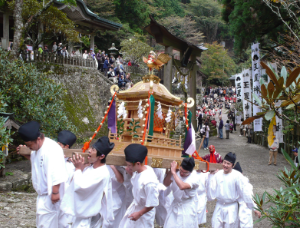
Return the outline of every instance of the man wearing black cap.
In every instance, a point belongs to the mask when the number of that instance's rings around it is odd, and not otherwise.
[[[77,138],[76,138],[75,134],[67,130],[64,130],[58,133],[57,142],[61,147],[63,149],[70,149],[76,141]],[[68,178],[66,182],[65,181],[66,188],[65,186],[66,191],[69,186],[73,177],[75,171],[75,167],[71,161],[70,158],[65,157],[65,164],[68,176]],[[63,227],[69,227],[69,224],[72,223],[75,218],[71,214],[67,214],[62,212],[60,212],[59,219],[59,227],[65,228]]]
[[[76,141],[77,138],[76,137],[73,133],[67,130],[64,130],[58,133],[57,143],[61,146],[62,149],[70,149]],[[68,179],[66,183],[67,186],[67,188],[70,183],[74,173],[75,169],[74,165],[73,164],[70,159],[65,157],[66,167],[68,175]]]
[[[101,222],[104,220],[113,220],[112,195],[110,174],[105,163],[106,162],[106,158],[109,153],[114,147],[114,143],[110,143],[108,137],[102,137],[89,149],[88,162],[91,165],[86,168],[83,156],[73,155],[72,161],[75,167],[75,172],[71,184],[66,193],[67,197],[64,198],[61,205],[61,210],[66,213],[74,215],[76,218],[72,226],[73,227],[100,227]]]
[[[239,220],[239,227],[242,228],[246,228],[253,227],[253,223],[252,210],[248,208],[242,198],[239,198],[238,200],[239,206],[239,210],[238,214]],[[253,194],[253,188],[252,184],[250,184],[249,180],[247,177],[243,175],[244,180],[244,188],[245,188],[249,191],[252,196]],[[238,161],[233,168],[234,169],[238,171],[243,174],[241,166],[240,165]],[[254,210],[255,215],[259,217],[260,218],[261,217],[261,213],[258,211]]]
[[[131,179],[132,187],[133,185],[132,191],[134,199],[133,201],[127,210],[119,226],[121,228],[154,228],[155,207],[159,205],[159,182],[152,168],[143,164],[148,152],[146,147],[140,144],[131,144],[125,148],[125,157],[127,165],[127,169],[133,172],[133,175]]]
[[[241,173],[233,169],[236,159],[236,155],[230,151],[225,157],[223,161],[223,169],[218,172],[214,172],[209,175],[207,189],[207,196],[209,201],[217,199],[217,202],[212,219],[212,228],[234,228],[238,226],[238,202],[237,204],[239,198],[243,200],[248,208],[252,209],[255,206],[252,199],[252,192],[248,191],[245,187],[243,176]]]
[[[174,199],[170,207],[167,217],[165,221],[164,228],[198,228],[197,211],[197,190],[199,186],[198,179],[196,174],[193,170],[195,166],[195,162],[193,157],[187,157],[189,158],[184,158],[178,172],[177,169],[177,162],[173,161],[171,164],[171,171],[167,173],[167,175],[164,180],[164,185],[168,187],[166,195],[172,191],[173,193]]]
[[[62,148],[54,141],[44,136],[44,134],[40,133],[40,127],[39,123],[35,121],[31,121],[21,126],[18,132],[21,137],[25,142],[26,146],[32,151],[30,156],[25,156],[26,158],[31,160],[32,184],[38,195],[37,200],[36,223],[36,227],[45,227],[54,228],[58,227],[58,218],[60,201],[63,197],[65,189],[65,182],[67,179],[67,175]],[[16,148],[18,152],[20,147]]]

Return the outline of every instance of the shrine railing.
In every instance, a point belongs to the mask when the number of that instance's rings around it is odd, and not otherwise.
[[[96,68],[96,61],[92,59],[88,58],[89,59],[83,59],[82,56],[64,56],[60,54],[54,53],[49,53],[45,52],[41,53],[38,51],[34,51],[33,54],[27,53],[29,54],[23,54],[22,57],[24,61],[29,62],[36,62],[51,63],[65,65],[70,65],[83,67]]]

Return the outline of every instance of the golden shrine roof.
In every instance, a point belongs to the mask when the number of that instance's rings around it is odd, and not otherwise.
[[[135,100],[146,99],[148,98],[148,94],[151,88],[150,87],[150,81],[153,81],[153,87],[152,89],[155,100],[165,104],[172,105],[179,105],[183,102],[182,101],[179,97],[177,97],[170,93],[166,87],[162,84],[159,84],[160,80],[157,76],[153,75],[148,75],[142,78],[144,80],[137,83],[131,88],[124,91],[120,91],[117,95],[118,98],[122,100],[131,100],[129,101]]]

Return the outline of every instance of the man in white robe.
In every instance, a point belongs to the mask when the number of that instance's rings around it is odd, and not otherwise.
[[[61,146],[62,149],[70,149],[76,141],[77,138],[76,138],[75,134],[67,130],[64,130],[58,133],[57,143]],[[74,223],[75,218],[73,215],[64,213],[60,210],[59,221],[59,228],[69,228],[70,224]],[[75,167],[69,158],[65,156],[65,164],[67,172],[68,178],[66,182],[65,183],[65,188],[67,192],[67,190],[73,177],[75,171]]]
[[[243,200],[248,208],[251,209],[255,206],[252,197],[251,193],[244,186],[244,180],[243,175],[239,172],[233,169],[236,158],[235,154],[229,152],[225,157],[223,163],[223,170],[209,174],[207,189],[207,196],[209,201],[217,199],[216,207],[215,208],[212,219],[212,228],[236,228],[239,222],[238,215],[238,202],[239,198]]]
[[[208,173],[204,173],[200,171],[197,171],[196,174],[197,174],[199,186],[197,190],[197,207],[198,221],[198,225],[205,224],[206,222],[206,209],[207,199],[206,192],[208,176]]]
[[[156,208],[155,220],[157,225],[160,227],[163,227],[167,213],[166,206],[165,208],[166,202],[166,198],[163,190],[159,191],[159,204]],[[159,168],[155,168],[153,169],[158,179],[159,183],[163,184],[164,179],[165,177],[166,169]]]
[[[44,136],[39,130],[39,123],[32,121],[22,125],[19,129],[19,134],[31,151],[31,155],[25,157],[31,161],[32,181],[33,186],[38,195],[37,199],[36,218],[36,226],[39,228],[58,228],[58,220],[60,203],[65,191],[65,182],[67,179],[67,175],[62,148],[54,141]],[[18,152],[21,145],[17,148]]]
[[[107,166],[108,170],[109,171],[112,184],[112,196],[113,200],[112,202],[113,210],[114,220],[108,221],[110,220],[104,220],[103,223],[102,228],[112,228],[119,227],[120,222],[122,219],[126,211],[126,205],[124,202],[126,199],[126,190],[124,184],[123,186],[124,178],[122,174],[115,166],[111,165]]]
[[[166,173],[167,175],[164,180],[164,185],[168,187],[167,192],[172,190],[174,198],[172,203],[166,219],[165,221],[164,228],[198,228],[197,211],[197,190],[199,186],[197,174],[193,170],[195,166],[194,157],[190,157],[188,158],[184,158],[181,164],[179,171],[176,172],[177,162],[173,161],[171,164],[171,171]]]
[[[239,228],[253,228],[253,223],[252,210],[248,208],[242,198],[240,198],[238,199],[239,207],[239,214],[238,212],[239,220]],[[250,183],[248,178],[247,177],[243,175],[244,179],[244,188],[248,188],[246,189],[253,194],[253,187]],[[238,161],[233,168],[234,169],[238,171],[243,174],[242,169],[239,163]],[[259,211],[255,210],[254,211],[255,215],[259,217],[259,218],[261,217],[261,213]]]
[[[124,181],[123,180],[123,184],[125,188],[125,197],[126,211],[127,209],[133,201],[132,186],[131,179],[133,174],[132,170],[130,170],[125,166],[126,167],[120,166],[118,166],[116,167],[119,172],[122,173]]]
[[[101,137],[89,150],[88,163],[89,161],[90,166],[86,167],[84,160],[81,156],[73,156],[72,161],[75,167],[75,172],[71,184],[66,193],[61,205],[61,210],[65,213],[74,215],[76,218],[71,228],[83,227],[81,228],[87,228],[100,227],[102,221],[107,220],[111,221],[114,220],[112,206],[112,194],[110,174],[105,162],[107,156],[114,146],[114,143],[110,143],[108,137]]]
[[[134,197],[133,201],[127,210],[118,228],[154,228],[155,207],[159,205],[159,186],[158,188],[159,183],[155,174],[152,168],[143,164],[148,152],[146,147],[140,144],[131,144],[125,148],[125,157],[128,169],[133,171],[133,175],[131,181],[133,187],[132,189],[133,197]]]

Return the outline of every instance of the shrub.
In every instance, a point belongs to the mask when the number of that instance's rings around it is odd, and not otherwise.
[[[0,117],[0,171],[1,169],[1,168],[5,168],[5,154],[2,152],[4,151],[7,144],[11,142],[12,142],[12,140],[10,136],[10,130],[7,129],[4,125],[6,121],[6,118],[4,117]],[[3,97],[3,96],[0,92],[0,112],[5,112],[6,110],[7,104],[4,102]]]
[[[75,131],[75,128],[68,119],[64,112],[64,104],[62,99],[66,92],[61,85],[56,84],[53,80],[49,79],[46,75],[38,71],[34,65],[30,63],[26,63],[20,60],[11,60],[8,52],[0,51],[0,92],[3,96],[3,101],[7,104],[6,111],[14,113],[15,119],[21,123],[24,123],[33,120],[38,121],[41,125],[41,131],[50,137],[55,138],[57,137],[57,133],[62,129]]]
[[[282,153],[291,166],[291,170],[286,170],[288,169],[281,170],[277,176],[281,182],[283,186],[278,190],[274,189],[274,193],[272,194],[265,192],[263,194],[261,198],[256,194],[254,200],[257,206],[257,210],[261,212],[262,216],[256,223],[264,219],[268,219],[271,223],[273,228],[290,227],[300,227],[300,172],[299,167],[295,166],[292,160],[287,153],[283,149]]]

